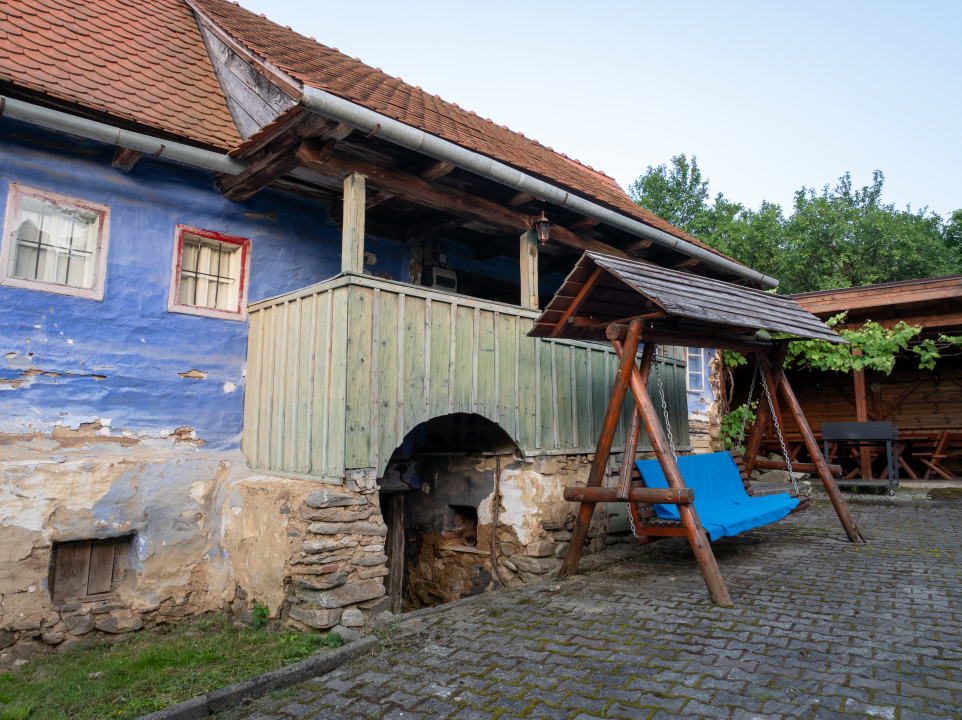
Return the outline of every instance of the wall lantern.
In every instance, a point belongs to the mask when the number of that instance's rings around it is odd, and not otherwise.
[[[550,228],[551,224],[542,211],[540,216],[533,221],[533,228],[536,234],[537,238],[539,244],[546,244],[549,239]]]

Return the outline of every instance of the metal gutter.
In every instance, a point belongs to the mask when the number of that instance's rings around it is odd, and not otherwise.
[[[138,151],[148,155],[200,169],[236,175],[247,169],[247,163],[242,160],[211,151],[122,129],[100,122],[72,115],[0,95],[0,116],[7,117],[51,130],[67,133],[76,136]]]
[[[453,164],[460,168],[580,214],[697,259],[711,266],[760,284],[763,288],[775,288],[779,284],[777,280],[670,234],[570,193],[485,156],[363,107],[327,92],[305,85],[299,104],[323,116],[348,125],[367,134],[373,134],[401,146]]]

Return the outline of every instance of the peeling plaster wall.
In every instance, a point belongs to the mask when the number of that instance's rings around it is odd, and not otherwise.
[[[213,188],[213,176],[142,158],[129,173],[111,167],[113,148],[38,130],[3,118],[0,122],[0,214],[3,218],[11,182],[110,206],[104,300],[98,301],[0,285],[0,559],[0,661],[30,656],[41,644],[67,646],[91,631],[118,632],[225,606],[240,597],[249,605],[259,599],[278,612],[288,588],[293,527],[287,499],[310,492],[301,482],[252,474],[241,451],[248,323],[167,312],[176,224],[182,224],[251,239],[251,302],[323,280],[340,271],[340,230],[329,221],[327,207],[266,190],[245,203],[228,202]],[[52,543],[133,535],[125,581],[108,599],[54,605],[47,589]],[[396,273],[410,261],[404,244],[380,242],[377,267]]]
[[[687,391],[687,400],[691,445],[695,454],[707,453],[722,449],[720,440],[722,408],[722,403],[718,401],[720,388],[721,358],[720,352],[708,348],[700,349],[691,349],[687,352],[700,352],[702,356],[702,366],[704,370],[704,389],[700,391]]]

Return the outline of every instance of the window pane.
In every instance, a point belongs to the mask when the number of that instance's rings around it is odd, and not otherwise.
[[[8,271],[14,277],[88,289],[93,288],[95,259],[100,227],[99,219],[96,213],[59,205],[39,198],[22,196],[20,206],[20,212],[15,233],[17,238]]]
[[[242,247],[236,244],[188,235],[183,239],[178,303],[232,312],[237,311],[242,251]]]

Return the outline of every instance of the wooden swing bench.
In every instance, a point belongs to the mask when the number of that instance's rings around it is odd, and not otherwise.
[[[789,298],[704,277],[589,251],[584,254],[528,334],[537,337],[611,341],[620,361],[586,486],[563,490],[566,500],[580,503],[568,552],[558,575],[571,576],[577,571],[595,505],[600,502],[627,502],[638,522],[636,530],[644,543],[661,537],[686,536],[714,603],[728,607],[732,603],[708,541],[727,533],[726,523],[736,532],[782,517],[807,506],[807,498],[771,501],[763,497],[752,500],[749,479],[770,420],[778,431],[782,424],[776,396],[780,392],[800,430],[813,463],[803,469],[818,473],[850,542],[865,543],[862,538],[788,381],[782,369],[788,342],[756,331],[779,332],[789,337],[844,342],[828,327]],[[769,405],[761,404],[746,445],[744,463],[727,453],[678,457],[647,391],[656,343],[734,350],[755,356]],[[604,487],[608,462],[627,394],[635,400],[624,441],[624,450],[617,488]],[[634,463],[642,423],[657,459]],[[754,504],[744,520],[731,524],[725,516],[743,504]],[[782,503],[777,512],[768,506]]]

